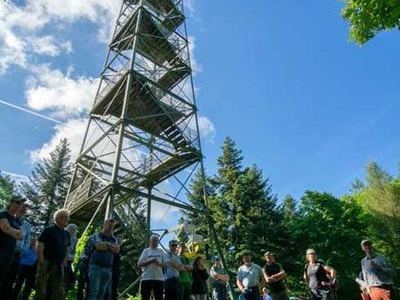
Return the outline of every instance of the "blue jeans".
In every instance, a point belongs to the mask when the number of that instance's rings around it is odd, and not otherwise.
[[[215,284],[213,285],[212,294],[212,299],[215,300],[228,300],[227,293],[226,285],[220,284]]]
[[[103,299],[106,291],[110,289],[110,285],[112,276],[112,271],[111,267],[104,267],[92,264],[89,264],[89,287],[88,300],[94,300]]]

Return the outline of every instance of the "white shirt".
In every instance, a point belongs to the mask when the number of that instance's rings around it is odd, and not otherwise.
[[[142,280],[156,280],[163,281],[163,272],[162,267],[153,263],[152,263],[142,267],[143,274],[142,272]],[[157,258],[157,259],[160,263],[164,263],[165,261],[165,255],[162,249],[158,248],[154,249],[150,248],[145,248],[147,249],[144,249],[138,261],[139,265],[140,264],[152,258]]]

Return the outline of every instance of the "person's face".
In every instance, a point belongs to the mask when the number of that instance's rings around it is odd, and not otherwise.
[[[152,237],[150,240],[150,245],[152,248],[156,248],[158,247],[159,239],[158,237]]]
[[[56,222],[59,227],[64,228],[68,225],[69,220],[69,216],[64,214],[60,214],[62,215],[58,215],[56,219]]]
[[[308,258],[309,262],[313,262],[312,263],[316,262],[317,258],[317,254],[315,252],[311,252],[313,253],[308,254]]]
[[[363,251],[367,254],[368,254],[372,253],[373,249],[371,244],[369,243],[364,243],[361,247]]]
[[[243,257],[243,261],[246,263],[250,263],[252,260],[252,256],[250,255],[246,255]]]
[[[12,214],[16,214],[20,209],[22,205],[21,203],[13,202],[11,202],[9,206],[9,207],[8,211]]]
[[[271,263],[275,261],[275,259],[273,255],[266,255],[265,258],[267,263]]]
[[[170,251],[174,253],[178,252],[177,251],[178,244],[176,243],[171,243],[170,246]]]
[[[202,260],[200,257],[197,261],[197,266],[201,266],[202,264]]]
[[[17,214],[21,217],[25,215],[29,207],[26,203],[24,203],[20,205],[18,210]]]
[[[103,227],[103,231],[108,232],[113,232],[114,229],[116,225],[116,222],[113,220],[108,220],[104,222]]]
[[[219,267],[221,266],[221,260],[219,259],[215,261],[215,265]]]

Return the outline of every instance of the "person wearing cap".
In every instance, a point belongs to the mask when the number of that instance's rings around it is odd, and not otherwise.
[[[213,259],[213,263],[214,263],[210,270],[210,276],[212,280],[212,300],[227,300],[228,298],[227,290],[226,285],[229,280],[229,276],[228,276],[226,271],[223,267],[219,256],[215,256]]]
[[[59,209],[54,213],[53,218],[54,224],[45,228],[38,238],[38,245],[37,249],[38,257],[38,265],[36,277],[36,290],[35,299],[40,300],[50,299],[55,300],[64,299],[65,290],[64,273],[64,268],[70,245],[70,234],[64,229],[68,225],[70,213],[65,209]]]
[[[306,257],[307,263],[304,268],[304,273],[303,277],[309,288],[310,292],[310,300],[325,299],[329,300],[333,300],[334,298],[331,287],[336,279],[336,271],[332,267],[325,265],[322,260],[318,260],[316,252],[314,249],[308,249],[306,252]]]
[[[193,270],[193,266],[190,261],[185,255],[186,249],[187,251],[186,245],[183,241],[178,244],[178,254],[181,260],[184,269],[180,271],[179,275],[180,293],[180,300],[190,300],[191,298],[193,281],[191,271]]]
[[[289,297],[287,291],[286,285],[284,279],[286,276],[285,272],[280,264],[276,263],[275,259],[275,255],[272,251],[267,251],[264,255],[265,261],[266,259],[266,264],[263,269],[263,273],[265,281],[268,285],[270,292],[270,297],[274,300],[289,300]]]
[[[89,264],[89,283],[88,300],[103,299],[105,294],[111,287],[112,269],[114,254],[120,252],[120,247],[116,238],[113,234],[117,222],[113,219],[108,219],[104,221],[102,231],[94,234],[89,239],[88,247],[86,249],[91,252],[85,253],[90,257]]]
[[[261,280],[263,276],[262,272],[262,268],[258,265],[252,262],[253,255],[252,251],[244,250],[241,255],[243,263],[238,270],[236,283],[245,300],[259,300],[259,285]]]
[[[184,271],[184,265],[183,265],[179,256],[177,253],[178,242],[175,240],[171,240],[169,243],[169,249],[165,256],[165,296],[164,300],[179,300],[181,295],[181,289],[179,279],[180,271]]]
[[[17,195],[13,195],[9,200],[6,210],[0,212],[0,282],[0,295],[3,295],[9,292],[8,290],[6,279],[9,274],[10,269],[15,257],[15,252],[17,240],[23,240],[23,232],[21,228],[21,224],[17,218],[16,215],[19,210],[21,206],[25,201],[25,199]]]
[[[373,247],[371,240],[362,240],[361,245],[362,250],[365,254],[365,256],[361,261],[362,276],[366,284],[371,300],[390,300],[394,299],[393,290],[393,270],[390,265],[386,258],[382,256],[375,253]]]
[[[159,240],[159,236],[155,234],[150,236],[150,243],[149,247],[143,250],[140,256],[138,261],[137,266],[142,269],[140,288],[141,300],[149,300],[152,292],[155,300],[163,300],[163,285],[164,281],[162,268],[164,264],[165,258],[164,253],[162,249],[158,248]]]

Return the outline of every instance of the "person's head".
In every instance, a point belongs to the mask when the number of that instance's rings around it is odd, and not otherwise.
[[[203,257],[200,256],[196,257],[196,258],[193,263],[193,268],[195,269],[199,269],[202,264],[202,258]]]
[[[67,225],[69,226],[66,226],[65,230],[69,232],[71,237],[75,237],[77,233],[77,225],[72,223],[70,224]]]
[[[54,223],[59,227],[63,229],[67,226],[69,221],[70,213],[67,209],[60,209],[56,211],[53,216]]]
[[[103,226],[102,232],[107,235],[112,235],[113,232],[116,225],[117,225],[117,221],[111,218],[104,221]]]
[[[37,238],[34,236],[33,235],[30,239],[30,247],[31,249],[35,249],[37,245]]]
[[[178,254],[181,255],[185,253],[187,248],[186,249],[186,244],[184,242],[180,242],[178,245]]]
[[[275,255],[272,251],[268,251],[264,253],[264,257],[268,265],[269,264],[275,262]]]
[[[370,240],[366,239],[361,241],[361,248],[364,253],[368,256],[372,254],[373,253],[373,249],[372,242]]]
[[[308,263],[315,263],[317,260],[317,255],[315,250],[310,248],[306,252],[306,259]]]
[[[262,288],[262,293],[263,295],[267,295],[268,293],[267,292],[267,288],[265,287]]]
[[[10,197],[7,205],[7,209],[8,213],[12,215],[16,215],[21,209],[22,205],[26,202],[26,198],[23,197],[19,195],[15,195],[15,194]]]
[[[253,256],[254,256],[252,252],[248,250],[244,250],[246,251],[243,251],[241,255],[243,263],[248,264],[252,262]]]
[[[214,265],[220,267],[222,265],[221,260],[219,256],[214,256],[213,259]]]
[[[154,249],[158,247],[159,241],[159,235],[155,234],[152,234],[150,237],[149,241],[150,247]]]
[[[21,218],[25,216],[26,213],[29,208],[29,206],[26,201],[23,201],[19,207],[18,211],[16,212],[16,216],[17,218]]]
[[[178,242],[177,240],[173,240],[169,241],[169,248],[171,252],[175,253],[177,252]]]

